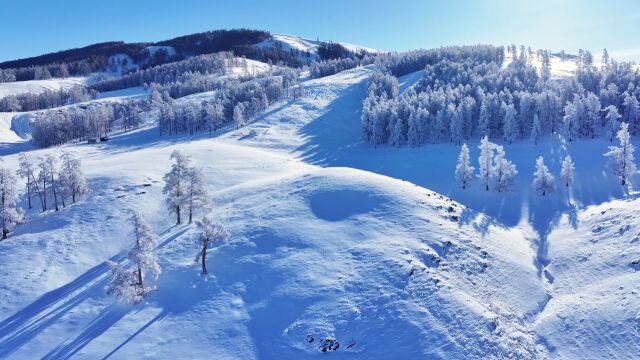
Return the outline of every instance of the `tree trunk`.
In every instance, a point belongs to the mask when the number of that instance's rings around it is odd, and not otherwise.
[[[55,210],[58,211],[59,211],[58,203],[57,198],[56,189],[53,174],[53,172],[51,172],[51,184],[53,192],[54,198]]]
[[[31,188],[30,183],[28,177],[27,179],[27,184],[28,202],[28,208],[30,209],[32,208],[31,197]]]
[[[204,275],[208,274],[208,272],[206,266],[206,253],[207,255],[206,249],[207,251],[206,244],[203,248],[202,253],[202,274]]]
[[[178,206],[176,206],[177,223],[177,224],[181,224],[181,220],[180,207]]]

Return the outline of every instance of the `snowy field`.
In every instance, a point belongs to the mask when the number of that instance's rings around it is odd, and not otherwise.
[[[86,200],[57,212],[28,211],[28,222],[0,244],[0,359],[135,359],[142,358],[307,359],[325,356],[342,359],[486,359],[488,354],[497,359],[592,359],[637,357],[640,335],[640,220],[640,204],[634,187],[624,189],[604,171],[608,141],[602,138],[567,143],[556,137],[544,138],[537,146],[526,140],[503,146],[519,171],[513,192],[502,193],[484,192],[476,178],[468,190],[458,189],[453,173],[460,147],[448,144],[426,145],[419,148],[374,147],[360,139],[360,109],[373,66],[353,69],[326,78],[304,81],[304,98],[277,103],[240,130],[228,128],[213,135],[158,137],[156,128],[147,128],[95,145],[69,145],[47,150],[28,149],[31,158],[67,151],[81,159],[91,190]],[[208,258],[210,274],[202,277],[195,262],[197,230],[194,225],[173,226],[163,202],[163,176],[170,167],[170,153],[180,149],[203,169],[213,205],[212,215],[232,233],[229,242],[212,250]],[[108,275],[107,260],[122,261],[133,240],[124,209],[136,209],[143,213],[161,239],[156,251],[162,267],[156,290],[139,305],[118,305],[104,293]],[[569,190],[559,185],[552,195],[541,199],[531,188],[535,159],[541,154],[556,177],[567,153],[576,163],[576,184]],[[30,147],[8,128],[6,115],[0,116],[0,153],[6,165],[17,168],[17,153]],[[339,349],[326,355],[318,351],[320,341],[328,336],[339,342]],[[420,72],[398,79],[403,92],[421,78]],[[473,163],[477,168],[479,138],[468,142]],[[137,96],[140,90],[130,89],[112,96]],[[553,75],[566,71],[552,62]]]
[[[27,93],[38,94],[48,90],[52,90],[67,89],[76,86],[85,84],[86,78],[82,77],[70,77],[72,78],[60,79],[38,80],[23,81],[4,83],[0,82],[0,99],[8,95],[17,95]]]

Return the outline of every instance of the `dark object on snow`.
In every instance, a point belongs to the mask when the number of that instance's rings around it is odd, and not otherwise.
[[[307,341],[310,343],[312,343],[315,339],[313,335],[307,335]]]
[[[636,260],[632,262],[631,262],[630,266],[634,269],[636,270],[640,270],[640,260]]]
[[[88,144],[95,144],[99,141],[95,138],[89,138],[87,141]]]
[[[352,342],[345,348],[348,349],[349,349],[355,346],[356,344],[356,342]]]
[[[103,142],[109,141],[109,137],[107,136],[103,136],[105,137],[100,137],[100,141]]]
[[[327,338],[323,340],[321,338],[321,345],[319,346],[319,350],[323,352],[326,352],[330,350],[332,351],[336,351],[339,347],[340,346],[338,341],[330,337],[327,337]]]
[[[143,187],[148,187],[153,186],[149,183],[145,183],[144,182]]]

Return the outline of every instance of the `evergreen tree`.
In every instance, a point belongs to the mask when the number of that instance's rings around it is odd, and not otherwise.
[[[572,159],[568,154],[563,161],[562,164],[561,173],[561,177],[566,187],[568,187],[573,183],[574,179],[575,168]]]
[[[495,191],[501,192],[509,190],[512,186],[514,182],[514,179],[517,174],[516,166],[506,159],[506,155],[502,146],[495,146],[495,154],[493,159],[492,176]]]
[[[539,156],[536,161],[536,169],[534,173],[534,178],[533,185],[537,193],[544,196],[553,192],[555,179],[554,178],[545,164],[542,156]]]
[[[455,171],[455,175],[458,182],[459,182],[463,189],[467,187],[473,175],[475,168],[471,165],[470,161],[470,157],[469,150],[466,144],[463,144],[461,149]]]
[[[531,132],[531,140],[535,143],[533,144],[537,145],[541,135],[542,130],[541,128],[541,124],[539,118],[537,114],[535,114],[533,120]]]
[[[619,120],[621,116],[618,112],[617,107],[613,105],[609,105],[608,107],[604,109],[607,113],[606,117],[607,123],[607,134],[611,142],[618,132],[619,127],[620,129],[620,124]]]
[[[504,102],[502,105],[502,110],[504,114],[503,127],[503,138],[511,144],[518,136],[518,125],[516,119],[516,111],[513,104],[506,105]]]
[[[628,129],[628,124],[623,123],[617,134],[617,137],[620,142],[620,147],[610,146],[608,152],[603,155],[609,157],[609,167],[613,174],[620,177],[622,186],[626,185],[629,178],[636,173],[636,169],[634,153],[635,149],[630,140],[630,135]]]
[[[478,147],[480,151],[479,162],[479,172],[478,176],[484,186],[486,191],[490,191],[490,183],[491,181],[493,156],[496,147],[497,146],[489,141],[487,136],[484,136],[481,140],[480,144]]]

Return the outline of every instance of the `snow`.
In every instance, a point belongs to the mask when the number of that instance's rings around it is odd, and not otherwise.
[[[310,54],[312,58],[318,58],[318,49],[323,42],[324,41],[306,39],[301,37],[288,35],[272,35],[272,37],[259,43],[254,45],[259,48],[281,47],[284,51],[295,50],[305,53],[305,52]],[[379,53],[380,50],[342,42],[337,42],[350,51],[357,52],[363,51],[371,53]]]
[[[45,80],[35,80],[0,83],[0,98],[10,95],[17,95],[27,93],[38,94],[50,90],[68,89],[77,86],[84,86],[86,78],[82,77],[71,77],[62,79],[58,78]]]
[[[124,358],[306,359],[321,356],[320,341],[330,336],[341,344],[332,356],[354,359],[465,358],[469,359],[502,358],[536,359],[631,358],[637,355],[640,305],[637,295],[640,225],[640,201],[633,187],[624,190],[605,170],[607,138],[566,142],[554,137],[542,138],[537,146],[527,140],[501,144],[518,171],[513,192],[484,192],[477,177],[465,191],[453,179],[460,146],[445,144],[398,148],[365,144],[360,137],[360,106],[373,65],[303,82],[305,97],[273,104],[266,112],[236,132],[231,127],[213,135],[159,137],[154,127],[113,137],[109,142],[27,151],[32,158],[52,152],[70,151],[82,161],[91,191],[86,200],[57,212],[28,211],[28,221],[0,246],[0,358]],[[232,234],[228,242],[209,251],[209,276],[201,276],[195,262],[197,226],[175,225],[164,207],[162,176],[168,171],[174,149],[191,156],[194,164],[202,168],[213,207],[211,214]],[[117,305],[104,294],[109,259],[122,262],[133,240],[126,222],[128,208],[142,212],[160,238],[156,251],[162,270],[154,291],[139,305]],[[539,197],[531,185],[536,159],[540,155],[556,178],[567,153],[575,160],[576,182],[570,190],[560,185],[550,196]],[[24,142],[0,143],[5,165],[15,166]],[[421,71],[398,79],[403,91],[420,79]],[[468,142],[472,164],[477,167],[479,138]],[[179,101],[199,101],[204,92]]]
[[[171,46],[166,46],[152,45],[154,46],[149,46],[145,48],[149,53],[152,57],[153,57],[157,51],[162,50],[166,51],[167,54],[170,58],[175,56],[176,54],[176,49]]]

